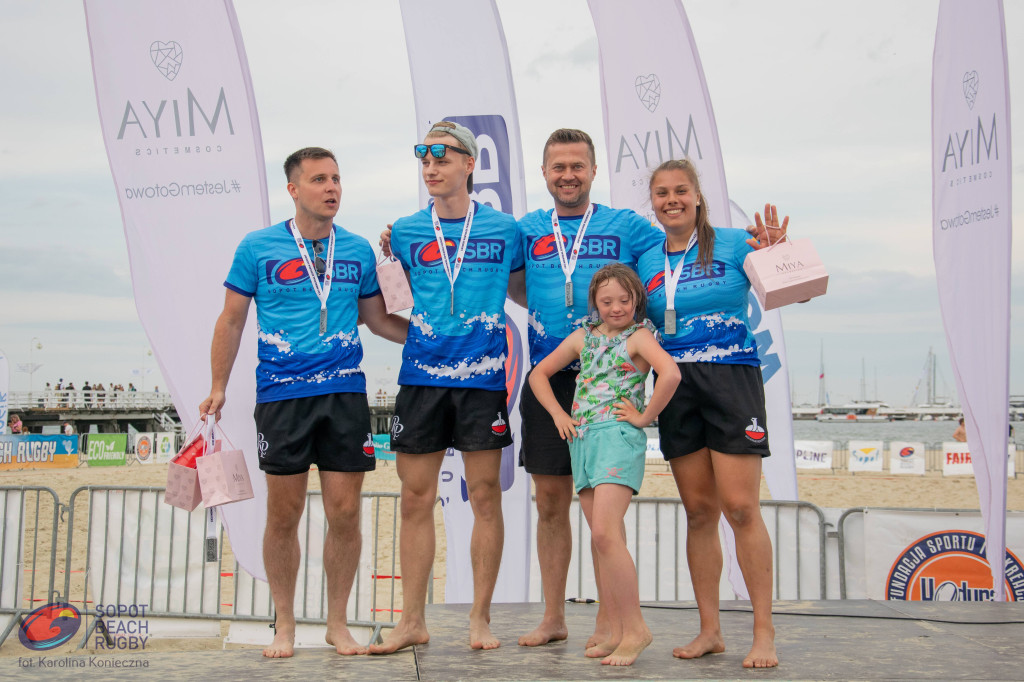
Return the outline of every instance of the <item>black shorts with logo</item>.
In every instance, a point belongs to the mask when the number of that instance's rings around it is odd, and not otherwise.
[[[409,454],[423,454],[447,450],[450,446],[463,452],[501,449],[513,443],[507,408],[507,392],[468,388],[415,386],[402,385],[397,396],[391,431],[391,446],[394,451]]]
[[[531,474],[572,476],[572,472],[568,442],[562,439],[550,414],[538,401],[531,388],[529,381],[531,372],[527,374],[521,395],[520,408],[522,431],[522,440],[518,464]],[[577,379],[579,372],[575,370],[564,370],[555,373],[550,379],[552,390],[561,407],[567,412],[571,414]]]
[[[734,454],[755,454],[765,457],[770,455],[768,440],[762,375],[758,366],[702,362],[676,363],[681,373],[681,380],[672,398],[658,418],[660,447],[666,460],[692,453],[706,447],[721,453]]]
[[[254,413],[257,430],[257,445],[260,468],[268,474],[277,475],[301,474],[308,471],[312,463],[321,471],[362,472],[374,470],[376,463],[372,441],[369,409],[365,393],[334,393],[257,404]]]

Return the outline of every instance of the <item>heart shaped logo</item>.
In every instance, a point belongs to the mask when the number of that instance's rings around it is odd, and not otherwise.
[[[962,83],[963,91],[969,109],[973,109],[978,92],[979,78],[976,71],[971,71],[964,74]]]
[[[163,41],[154,41],[150,47],[150,51],[151,59],[154,65],[161,74],[171,82],[175,79],[181,67],[183,56],[183,52],[180,44],[175,41],[161,42]]]
[[[654,112],[659,105],[661,93],[660,79],[653,73],[645,76],[643,75],[638,76],[635,81],[635,86],[637,95],[641,102],[650,112]]]

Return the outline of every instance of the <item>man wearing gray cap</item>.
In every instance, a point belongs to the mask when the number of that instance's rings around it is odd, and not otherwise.
[[[490,605],[503,550],[503,524],[499,473],[502,448],[510,444],[504,366],[507,355],[504,303],[510,274],[525,267],[516,219],[470,199],[478,146],[472,132],[460,124],[442,120],[432,126],[423,143],[413,146],[431,202],[427,208],[393,223],[390,248],[409,276],[414,302],[403,358],[391,435],[402,491],[400,548],[403,579],[403,614],[399,623],[382,644],[371,646],[370,653],[388,653],[429,640],[424,614],[427,585],[435,551],[433,511],[439,471],[448,448],[463,452],[468,498],[475,518],[470,550],[473,569],[474,600],[470,612],[470,646],[476,649],[494,649],[500,644],[490,631]]]

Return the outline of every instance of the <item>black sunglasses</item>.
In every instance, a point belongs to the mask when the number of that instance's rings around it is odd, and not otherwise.
[[[320,240],[312,240],[313,253],[315,254],[314,265],[317,275],[324,276],[326,269],[326,260],[319,255],[325,250],[325,245]]]
[[[438,143],[434,144],[417,144],[413,147],[416,158],[425,158],[428,152],[435,158],[444,158],[448,149],[452,150],[458,153],[466,155],[470,155],[469,151],[447,144]]]

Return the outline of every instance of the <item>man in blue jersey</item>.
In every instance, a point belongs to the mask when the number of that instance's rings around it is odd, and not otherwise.
[[[591,276],[609,262],[622,262],[634,268],[640,255],[664,239],[663,233],[632,210],[621,210],[590,203],[590,189],[597,170],[593,141],[586,132],[574,129],[558,129],[550,135],[544,147],[542,172],[555,205],[553,210],[534,210],[519,221],[525,260],[525,277],[514,277],[508,293],[529,311],[530,364],[534,367],[589,317],[587,297]],[[569,513],[573,490],[568,444],[562,439],[549,413],[537,401],[526,378],[520,403],[523,430],[519,462],[533,478],[538,511],[537,542],[546,610],[540,626],[519,638],[519,645],[534,646],[568,637],[564,613],[566,577],[571,556],[572,538]],[[578,361],[551,377],[551,385],[564,410],[570,412],[579,368]],[[606,641],[607,630],[603,610],[599,610],[596,632],[587,642],[588,647]]]
[[[400,622],[381,645],[370,646],[371,653],[388,653],[429,640],[424,614],[427,586],[435,549],[433,512],[440,469],[448,447],[463,451],[468,498],[475,518],[471,542],[474,596],[469,616],[469,641],[473,649],[494,649],[501,643],[490,631],[490,604],[501,560],[504,528],[501,508],[500,465],[502,448],[511,443],[505,382],[506,337],[504,305],[509,273],[523,267],[520,239],[514,217],[471,200],[472,177],[478,149],[473,133],[461,125],[443,120],[435,124],[414,151],[421,163],[421,174],[432,201],[427,208],[395,222],[390,237],[390,250],[408,272],[414,301],[400,375],[390,444],[396,452],[402,499],[400,548],[403,579],[403,612]]]
[[[364,376],[359,366],[362,356],[357,316],[375,333],[397,343],[404,343],[409,320],[387,313],[376,278],[374,253],[367,241],[333,224],[341,196],[340,175],[334,155],[326,149],[311,147],[294,152],[284,163],[288,191],[295,204],[295,218],[247,234],[239,245],[225,283],[225,306],[215,326],[211,353],[212,383],[210,395],[200,406],[201,417],[220,414],[225,402],[225,391],[247,317],[250,301],[256,301],[258,329],[257,403],[255,411],[260,467],[267,475],[267,522],[263,543],[264,563],[276,611],[275,638],[263,652],[266,657],[292,657],[296,624],[293,606],[300,551],[297,528],[304,506],[310,464],[318,467],[328,528],[323,552],[328,594],[327,641],[344,655],[367,653],[346,628],[346,609],[361,547],[359,524],[360,496],[364,473],[375,468]]]

